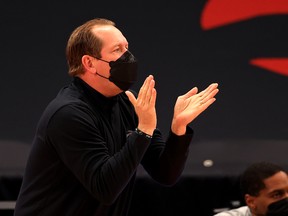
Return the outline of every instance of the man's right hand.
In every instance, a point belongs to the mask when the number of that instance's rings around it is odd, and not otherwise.
[[[157,123],[157,118],[155,104],[156,106],[156,99],[157,93],[155,87],[155,81],[153,76],[149,75],[145,80],[141,88],[140,89],[137,99],[135,97],[129,90],[125,92],[128,97],[130,101],[133,105],[135,109],[139,121],[138,125],[138,129],[149,135],[152,135],[156,127]]]

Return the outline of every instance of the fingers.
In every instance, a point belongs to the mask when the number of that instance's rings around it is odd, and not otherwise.
[[[206,102],[215,97],[215,96],[219,91],[218,87],[218,83],[213,83],[211,84],[204,90],[200,92],[195,96],[198,97],[194,100],[199,103],[199,105],[205,104]]]
[[[209,93],[209,94],[202,97],[201,96],[200,103],[200,104],[204,104],[208,101],[212,99],[216,99],[214,98],[219,91],[219,89],[215,89],[210,92]]]
[[[149,80],[151,81],[148,80],[148,87],[146,92],[146,96],[145,99],[146,103],[151,103],[153,100],[154,93],[155,89],[154,86],[155,88],[155,83],[154,79]]]
[[[197,87],[193,87],[192,89],[185,94],[183,96],[184,99],[187,99],[192,96],[196,94],[197,94],[198,90],[198,88]]]
[[[156,93],[154,77],[150,74],[145,80],[142,86],[139,91],[138,97],[134,100],[133,96],[131,98],[134,104],[134,106],[136,113],[138,117],[138,128],[146,133],[151,135],[156,127],[157,123],[157,117],[155,105],[156,101]],[[130,96],[129,92],[127,92],[128,97]]]
[[[214,98],[210,98],[210,99],[205,101],[201,101],[199,105],[200,106],[203,108],[204,106],[204,109],[202,110],[204,110],[208,107],[217,100],[215,99],[217,98],[212,97]]]
[[[155,88],[155,84],[154,77],[151,75],[149,75],[145,80],[142,86],[139,91],[138,97],[136,99],[132,92],[128,91],[125,92],[130,101],[133,105],[134,107],[138,106],[142,106],[142,107],[146,106],[150,106],[155,107],[156,103],[156,99],[157,93]]]
[[[154,87],[155,87],[155,83],[154,78],[152,75],[149,75],[145,80],[141,88],[140,89],[139,94],[137,99],[138,101],[138,105],[142,105],[142,106],[146,104],[146,105],[152,103],[152,105],[155,104],[156,98],[156,91]]]
[[[198,93],[198,88],[196,87],[193,88],[185,94],[181,96],[184,100],[188,100],[194,104],[196,104],[200,105],[200,106],[204,104],[211,99],[215,97],[219,90],[218,89],[218,83],[211,83],[207,88],[202,91]]]
[[[156,104],[156,100],[157,94],[155,87],[154,89],[153,87],[151,96],[150,101],[150,103],[154,108]]]
[[[135,106],[137,101],[133,93],[129,91],[126,91],[125,93],[128,97],[129,101],[131,102],[133,106]]]
[[[205,96],[206,93],[206,96],[209,92],[218,87],[218,83],[213,83],[211,84],[204,90],[198,93],[198,96],[201,97]],[[187,99],[196,94],[197,94],[198,90],[198,89],[199,88],[195,87],[193,88],[185,94],[183,96],[184,99]]]
[[[147,87],[148,84],[153,77],[151,75],[147,77],[144,82],[142,86],[139,91],[138,98],[144,98],[146,97]]]
[[[215,89],[217,89],[218,85],[218,83],[213,83],[209,85],[206,89],[202,91],[198,94],[200,98],[201,97],[204,97],[208,95],[209,93]]]

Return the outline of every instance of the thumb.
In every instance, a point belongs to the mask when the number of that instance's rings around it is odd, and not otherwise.
[[[134,107],[135,107],[137,99],[136,101],[136,99],[133,93],[129,91],[125,91],[125,93],[127,96],[129,100],[132,104]]]
[[[197,94],[198,90],[198,88],[197,87],[193,87],[192,89],[187,92],[187,93],[182,96],[186,99],[196,94]]]

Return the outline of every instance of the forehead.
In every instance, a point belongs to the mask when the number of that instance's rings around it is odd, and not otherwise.
[[[264,190],[268,193],[273,191],[276,190],[287,189],[288,187],[288,177],[286,173],[282,171],[280,171],[274,175],[264,180],[264,183],[266,187]]]
[[[97,34],[98,37],[102,40],[103,44],[103,48],[112,48],[115,46],[128,44],[128,43],[126,39],[120,30],[113,26],[109,25],[102,25],[100,26],[95,26],[92,30],[93,33]]]

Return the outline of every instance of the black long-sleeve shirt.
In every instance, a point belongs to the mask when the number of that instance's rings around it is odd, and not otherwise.
[[[61,215],[114,216],[127,215],[138,165],[141,163],[151,177],[160,183],[169,185],[175,183],[179,177],[184,167],[193,133],[188,126],[186,135],[176,136],[171,131],[165,143],[159,130],[155,129],[152,140],[135,132],[138,122],[137,116],[134,109],[127,96],[123,93],[108,99],[96,91],[79,78],[74,78],[71,84],[61,90],[56,97],[47,107],[40,120],[27,163],[22,184],[14,213],[15,216]]]

